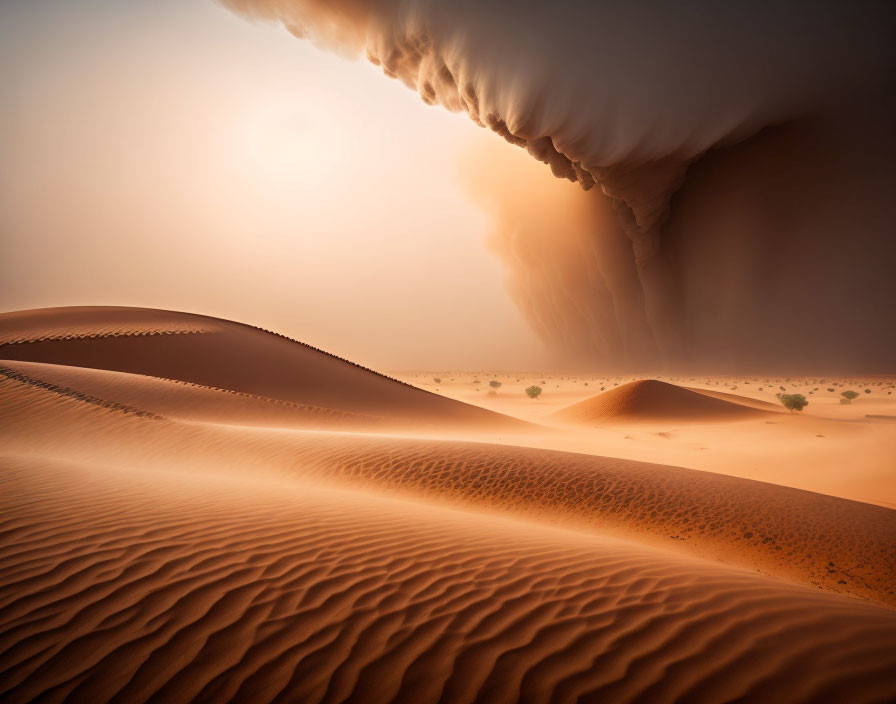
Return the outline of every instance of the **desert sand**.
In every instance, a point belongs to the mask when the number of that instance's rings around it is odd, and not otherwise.
[[[892,379],[599,378],[585,375],[407,372],[388,378],[281,336],[237,323],[168,311],[116,308],[70,308],[0,314],[0,699],[7,701],[565,702],[884,701],[896,699],[896,513]],[[779,387],[812,394],[803,415],[789,414],[774,401]],[[846,387],[862,393],[851,405],[838,402]],[[521,393],[534,382],[545,389],[538,401]],[[491,396],[488,380],[503,382]]]
[[[560,432],[538,435],[504,433],[495,441],[674,465],[763,481],[896,508],[896,422],[896,380],[892,377],[719,377],[677,376],[652,378],[540,372],[463,372],[454,370],[392,372],[396,377],[461,401],[542,424]],[[658,389],[645,381],[671,383],[677,403],[668,404],[670,393],[647,393],[650,402],[639,407],[639,394],[616,395],[619,390]],[[800,414],[787,413],[776,397],[776,393],[802,393],[810,403]],[[736,407],[722,405],[727,411],[706,413],[705,403],[684,390],[730,402]],[[610,404],[629,408],[622,423],[612,419]],[[533,384],[545,390],[537,400],[528,399],[523,390]],[[841,392],[854,389],[860,396],[849,404],[841,404]],[[489,381],[502,383],[493,395]]]

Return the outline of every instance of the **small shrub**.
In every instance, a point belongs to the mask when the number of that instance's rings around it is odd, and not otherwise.
[[[854,399],[859,397],[859,395],[856,391],[849,390],[841,392],[842,400],[841,398],[841,403],[850,404]]]
[[[441,382],[441,378],[435,378],[434,376],[433,380],[436,384],[440,384]]]
[[[502,383],[501,382],[496,380],[493,380],[489,382],[489,386],[493,389],[497,389],[501,387]]]
[[[534,385],[525,389],[525,392],[529,398],[536,399],[539,397],[543,390],[539,387]]]
[[[792,412],[795,411],[802,411],[803,408],[809,404],[808,400],[801,394],[779,394],[778,397],[782,404],[786,408]]]
[[[832,393],[836,390],[833,388],[829,388],[828,387],[827,392]]]

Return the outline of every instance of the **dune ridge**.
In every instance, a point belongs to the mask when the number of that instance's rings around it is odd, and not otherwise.
[[[728,401],[760,410],[764,410],[781,413],[781,405],[743,395],[734,393],[721,391],[714,389],[708,389],[686,386],[681,387],[706,396],[714,397],[723,400]]]
[[[708,393],[653,379],[644,379],[627,383],[556,411],[551,417],[564,421],[583,424],[606,422],[677,421],[698,420],[734,420],[760,416],[764,411],[751,399],[741,402],[732,394]]]
[[[108,464],[123,460],[152,467],[168,461],[181,466],[242,473],[249,467],[273,476],[300,478],[521,515],[527,519],[626,535],[823,588],[891,604],[896,602],[896,511],[821,494],[712,473],[611,458],[480,443],[344,433],[292,432],[150,420],[118,413],[6,378],[0,381],[0,407],[5,408],[3,439],[6,447],[27,453],[39,437],[43,456]]]
[[[69,307],[0,314],[0,358],[120,371],[176,380],[341,411],[400,419],[407,423],[443,426],[472,424],[522,428],[534,427],[520,420],[440,396],[383,375],[290,338],[247,325],[199,315],[149,309],[109,307]],[[68,330],[68,334],[60,336],[59,330]]]
[[[0,595],[0,696],[7,702],[26,702],[35,697],[76,701],[140,701],[547,702],[710,702],[881,701],[896,694],[896,652],[892,648],[896,611],[617,541],[446,510],[308,486],[298,493],[276,483],[223,477],[214,483],[190,473],[160,472],[155,476],[7,456],[0,459],[0,514],[6,539],[0,546],[0,570],[7,588]]]
[[[288,427],[344,427],[374,429],[384,422],[380,417],[315,406],[181,381],[94,369],[37,363],[17,362],[10,366],[0,365],[0,375],[33,386],[96,405],[159,419],[200,420],[212,422],[270,426],[282,422]]]

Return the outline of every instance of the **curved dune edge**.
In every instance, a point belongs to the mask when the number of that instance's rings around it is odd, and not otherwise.
[[[784,412],[781,405],[735,393],[721,391],[714,389],[709,389],[685,386],[680,387],[706,396],[713,397],[757,409],[780,414]]]
[[[538,427],[524,421],[425,391],[290,338],[252,326],[206,316],[153,309],[118,307],[67,307],[0,313],[0,359],[45,363],[116,371],[174,380],[288,402],[439,428],[470,426],[531,430]]]
[[[669,555],[604,538],[307,485],[160,471],[150,474],[0,456],[0,514],[6,539],[0,545],[0,569],[7,587],[0,595],[0,698],[22,703],[39,696],[76,701],[249,701],[466,702],[470,701],[721,702],[882,701],[896,697],[896,611],[701,561]]]
[[[315,406],[187,382],[129,373],[52,364],[0,360],[0,375],[27,385],[35,386],[91,404],[167,419],[253,426],[274,427],[374,430],[387,426],[388,421],[381,417]]]
[[[577,424],[587,424],[607,422],[695,421],[724,421],[763,417],[773,410],[771,408],[761,409],[749,398],[744,402],[734,401],[737,397],[731,394],[715,394],[652,379],[645,379],[627,383],[561,409],[551,414],[554,419]]]
[[[122,464],[138,469],[171,466],[194,470],[310,479],[492,511],[511,512],[531,520],[618,534],[738,565],[795,581],[888,604],[896,604],[896,511],[819,494],[710,473],[615,459],[494,445],[337,433],[297,432],[213,426],[155,419],[108,409],[4,377],[0,381],[3,439],[7,451],[110,466]]]

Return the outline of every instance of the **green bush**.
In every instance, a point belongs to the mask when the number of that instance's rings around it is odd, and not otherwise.
[[[525,389],[525,393],[532,399],[537,399],[540,395],[542,393],[542,389],[539,387],[534,385]]]
[[[490,387],[494,388],[492,389],[496,389],[501,388],[502,384],[501,382],[496,380],[493,380],[489,382]]]
[[[852,400],[859,397],[859,395],[856,391],[849,390],[841,392],[842,400],[841,398],[841,403],[850,404]]]
[[[808,400],[801,394],[779,394],[778,397],[781,403],[790,411],[802,411],[803,408],[809,404]]]

